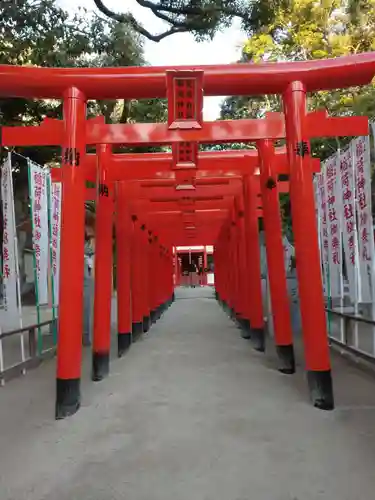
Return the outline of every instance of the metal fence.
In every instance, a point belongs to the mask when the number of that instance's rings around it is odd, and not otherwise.
[[[337,308],[332,308],[327,306],[326,310],[328,327],[330,338],[336,345],[339,345],[349,351],[367,359],[375,362],[375,322],[370,316],[367,305],[363,305],[356,314]]]
[[[372,317],[371,305],[360,305],[356,314],[353,313],[354,309],[349,303],[347,295],[345,297],[347,305],[343,307],[338,306],[334,301],[332,306],[331,301],[327,301],[326,307],[327,323],[329,337],[332,343],[341,347],[345,350],[360,357],[375,363],[375,322]],[[287,283],[290,305],[293,334],[299,334],[302,329],[297,278],[293,273],[289,273],[287,277]],[[262,282],[264,313],[264,317],[266,318],[270,335],[273,336],[272,311],[267,277],[263,276]]]
[[[0,333],[0,384],[4,385],[5,381],[21,374],[25,374],[26,371],[39,365],[42,360],[53,357],[56,351],[55,339],[56,337],[57,321],[52,319],[44,322],[6,331]]]

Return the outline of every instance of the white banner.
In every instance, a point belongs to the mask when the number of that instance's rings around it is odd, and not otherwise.
[[[343,215],[343,240],[345,256],[345,261],[349,286],[350,297],[352,302],[358,302],[358,282],[359,278],[358,269],[358,246],[354,192],[355,188],[354,179],[353,156],[352,146],[340,154],[340,187]]]
[[[317,203],[319,212],[320,222],[320,232],[321,250],[323,266],[324,282],[326,286],[325,289],[325,295],[329,294],[328,293],[327,284],[329,264],[329,242],[328,233],[327,214],[326,191],[324,169],[324,165],[322,165],[322,173],[316,175],[317,179],[318,195]]]
[[[16,254],[17,250],[16,229],[14,207],[14,201],[12,175],[11,154],[9,154],[7,159],[2,166],[1,175],[1,190],[3,217],[3,267],[2,271],[3,275],[2,279],[3,287],[3,303],[7,318],[7,323],[13,325],[19,318],[19,313],[17,293],[17,289],[18,275]]]
[[[50,196],[50,210],[51,232],[51,263],[53,282],[54,306],[59,305],[59,283],[60,261],[60,242],[61,220],[61,210],[62,188],[61,183],[51,183]]]
[[[371,184],[370,145],[369,136],[355,138],[352,142],[354,161],[356,196],[356,204],[358,225],[360,274],[361,292],[361,303],[372,303],[371,285],[372,273],[374,258],[374,243],[371,201]]]
[[[37,301],[37,305],[48,304],[48,277],[49,245],[48,216],[48,183],[49,171],[35,164],[29,160],[29,183],[31,207],[31,211],[33,235],[33,245],[35,260]]]
[[[323,170],[325,181],[326,206],[328,238],[329,248],[328,252],[330,283],[330,297],[335,298],[340,297],[342,293],[341,288],[342,261],[341,234],[340,222],[341,218],[341,204],[339,198],[339,183],[338,179],[339,167],[339,155],[335,154],[328,159],[325,163]]]
[[[315,212],[317,225],[318,239],[319,250],[320,254],[321,264],[322,277],[323,289],[325,286],[325,279],[324,272],[322,268],[323,258],[322,240],[321,227],[321,219],[320,214],[321,208],[319,187],[318,183],[320,174],[316,174],[313,179],[314,196],[315,204]]]
[[[296,256],[295,255],[295,251],[294,248],[291,244],[286,236],[283,237],[284,257],[284,263],[286,272],[290,272],[291,271],[292,257]]]

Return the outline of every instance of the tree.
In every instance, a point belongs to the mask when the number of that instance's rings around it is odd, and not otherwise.
[[[261,2],[254,5],[253,14],[255,32],[244,45],[242,62],[285,61],[296,61],[334,57],[362,52],[375,48],[375,0],[327,0],[319,2],[312,0],[273,0],[267,3]],[[315,92],[308,97],[309,110],[326,109],[331,116],[360,115],[375,117],[375,88],[371,86],[333,91]],[[282,111],[280,96],[253,97],[227,98],[222,105],[221,118],[246,117],[261,118],[266,111]],[[339,142],[335,139],[313,140],[313,150],[315,155],[322,159],[328,158],[337,148],[338,144],[345,145],[350,138],[342,138]]]
[[[57,67],[92,66],[122,66],[146,64],[143,54],[143,44],[141,36],[127,25],[105,19],[81,9],[73,17],[56,5],[55,0],[19,0],[15,2],[2,2],[0,8],[0,64],[13,64]],[[88,102],[88,116],[104,115],[107,122],[160,121],[165,120],[166,108],[165,101],[155,99],[146,101],[102,100]],[[23,99],[0,99],[0,125],[38,125],[45,116],[56,118],[62,118],[62,105],[60,100]],[[41,164],[54,160],[59,162],[60,148],[15,148],[18,152]],[[16,168],[16,185],[25,183],[27,179],[27,172],[21,160]]]
[[[245,43],[241,62],[248,63],[287,61],[298,61],[343,56],[375,49],[375,0],[326,0],[319,2],[312,0],[272,0],[268,2],[258,2],[253,9],[254,31]],[[334,91],[325,91],[313,93],[308,96],[308,107],[310,111],[324,109],[332,116],[367,115],[370,119],[375,117],[375,88],[370,85],[360,88],[353,88]],[[224,100],[221,107],[221,118],[262,118],[267,111],[282,111],[282,103],[279,95],[230,97]],[[313,155],[323,160],[333,154],[338,148],[346,145],[352,138],[323,138],[311,140]],[[284,227],[286,232],[290,232],[290,208],[289,195],[282,195],[280,199],[282,207]]]
[[[113,66],[145,65],[142,37],[128,25],[105,19],[81,9],[73,17],[56,5],[55,0],[6,0],[0,3],[0,64],[11,64],[54,67]],[[88,116],[103,114],[107,122],[158,121],[164,120],[166,111],[166,103],[157,99],[145,101],[132,100],[88,101]],[[12,99],[0,99],[0,126],[37,126],[46,116],[62,119],[62,103],[58,100],[49,100],[14,98]],[[26,157],[42,165],[51,162],[60,162],[60,147],[29,148],[14,148],[15,152],[24,156],[12,155],[16,204],[21,207],[16,215],[18,224],[29,221],[28,174]],[[2,240],[2,223],[0,223],[0,247]],[[22,279],[24,274],[20,261]]]
[[[137,4],[153,14],[158,19],[164,21],[167,25],[167,29],[159,34],[151,34],[130,12],[118,13],[113,11],[107,7],[106,0],[93,0],[99,11],[109,18],[116,21],[130,26],[136,31],[151,41],[158,42],[167,37],[177,33],[191,32],[199,40],[206,38],[213,38],[216,32],[223,28],[230,26],[234,18],[240,18],[244,30],[248,31],[254,22],[253,15],[253,6],[257,0],[136,0]]]

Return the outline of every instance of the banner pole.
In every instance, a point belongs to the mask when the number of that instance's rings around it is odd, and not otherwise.
[[[49,251],[51,276],[52,294],[52,315],[53,325],[52,329],[53,341],[53,345],[56,346],[57,342],[57,326],[56,321],[57,317],[56,310],[56,299],[55,301],[56,293],[55,288],[56,286],[53,269],[53,234],[52,227],[53,219],[51,215],[53,204],[53,197],[52,182],[50,173],[49,171],[47,186],[48,219],[49,237]]]
[[[5,381],[2,375],[4,371],[4,366],[3,349],[2,336],[1,338],[2,332],[2,328],[0,324],[0,374],[1,376],[0,381],[0,385],[3,386],[5,385]],[[0,254],[0,282],[3,283],[3,275],[2,271],[3,267],[3,262]],[[3,289],[2,291],[2,297],[3,295]]]
[[[19,269],[18,248],[17,232],[15,228],[14,232],[13,243],[15,265],[16,281],[17,299],[17,303],[19,319],[19,324],[21,331],[23,328],[22,303]],[[10,175],[9,180],[9,185],[12,198],[11,210],[12,222],[13,227],[16,228],[15,219],[14,193],[13,190],[12,165],[11,152],[8,152],[9,172]],[[24,336],[24,332],[20,332],[20,337],[21,359],[22,363],[24,363],[26,358],[25,359]],[[22,374],[26,374],[26,370],[24,367],[22,370]]]

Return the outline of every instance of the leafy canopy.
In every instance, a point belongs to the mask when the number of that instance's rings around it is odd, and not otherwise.
[[[244,44],[242,62],[255,63],[269,61],[297,61],[335,57],[363,52],[375,49],[375,0],[323,0],[319,1],[307,0],[271,0],[267,3],[261,2],[254,7],[254,17],[257,21],[254,32]],[[373,85],[364,87],[317,92],[309,95],[308,104],[310,110],[326,109],[331,116],[364,115],[375,118],[375,91]],[[269,96],[233,97],[226,98],[221,107],[221,118],[230,118],[263,117],[266,111],[282,111],[282,103],[279,96],[271,95]],[[338,139],[321,139],[313,141],[313,152],[323,160],[331,155],[340,144],[345,145],[349,138]]]
[[[12,1],[0,2],[0,64],[11,64],[53,67],[75,67],[90,66],[94,67],[113,66],[145,65],[142,37],[128,25],[116,22],[81,9],[72,16],[58,6],[54,0],[18,0]],[[131,100],[127,101],[122,100],[88,101],[88,116],[104,115],[107,122],[160,121],[165,119],[166,111],[166,102],[154,99],[146,101]],[[0,99],[0,125],[38,125],[44,117],[62,118],[62,108],[60,100],[19,99]],[[60,152],[59,148],[46,147],[34,148],[15,148],[22,154],[41,164],[54,160],[59,161]],[[20,164],[16,182],[27,183],[26,169]]]
[[[253,25],[253,6],[256,0],[136,0],[138,5],[154,15],[156,19],[166,22],[167,29],[161,33],[155,35],[149,31],[128,11],[124,13],[118,13],[108,8],[105,0],[93,0],[99,11],[109,18],[128,25],[151,41],[158,42],[167,37],[177,33],[190,32],[199,40],[205,38],[213,38],[216,32],[231,25],[234,18],[240,19],[243,27],[246,31]]]
[[[253,8],[253,30],[243,48],[243,56],[241,62],[248,63],[287,61],[298,61],[329,58],[375,50],[375,0],[270,0],[266,2],[258,2]],[[375,90],[373,86],[319,92],[308,95],[308,110],[326,109],[331,116],[365,115],[371,119],[375,119]],[[225,98],[221,106],[221,119],[262,118],[267,111],[282,111],[282,103],[279,95],[234,97]],[[334,153],[339,147],[343,147],[352,138],[323,138],[311,141],[313,154],[323,160]],[[280,199],[285,233],[291,238],[291,224],[289,194],[281,194]]]

